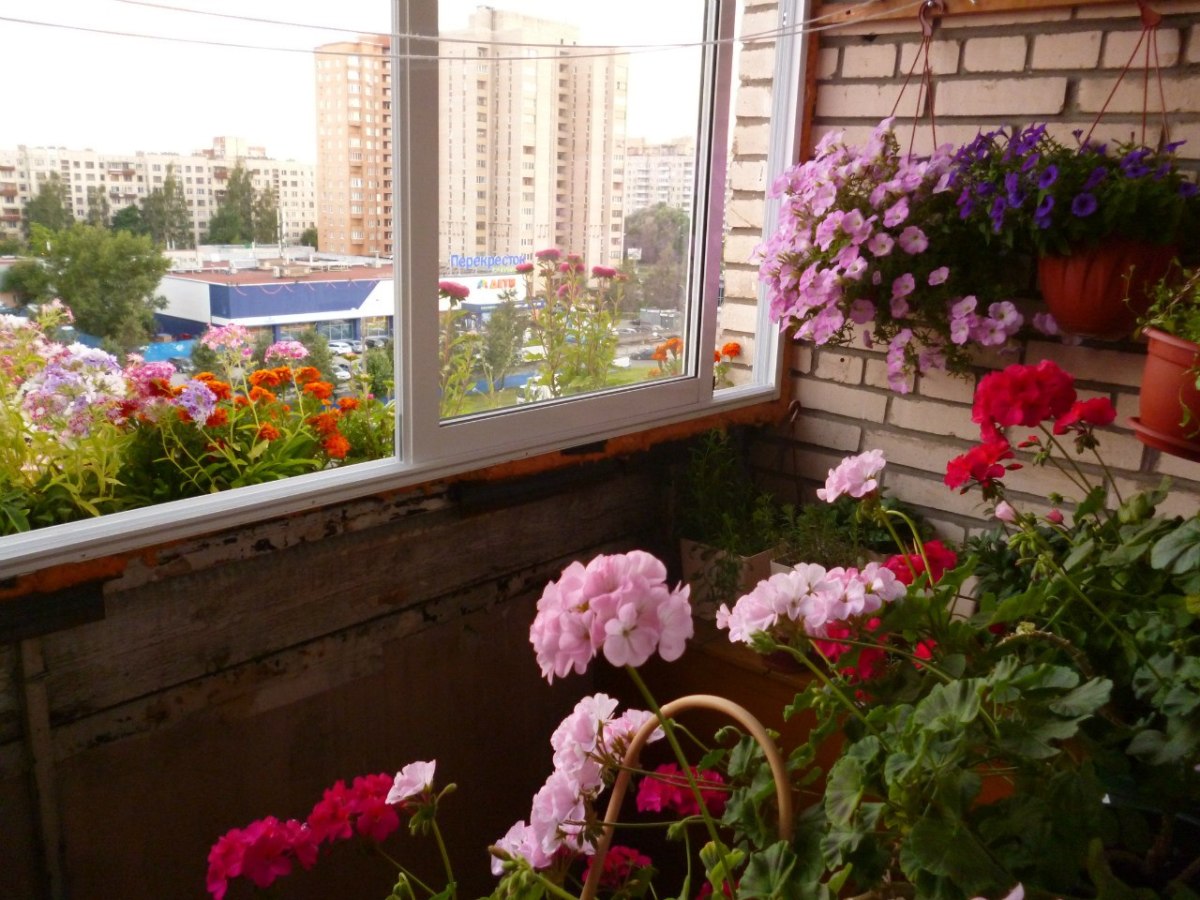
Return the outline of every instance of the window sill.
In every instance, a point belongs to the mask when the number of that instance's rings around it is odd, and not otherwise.
[[[69,546],[37,556],[6,558],[0,565],[0,602],[34,594],[44,594],[122,577],[134,564],[150,569],[157,567],[164,550],[185,540],[260,526],[288,517],[330,510],[357,500],[409,498],[433,495],[459,482],[500,482],[643,452],[661,444],[683,439],[720,425],[777,423],[787,412],[787,398],[731,405],[703,416],[691,417],[598,440],[592,443],[403,483],[403,479],[376,477],[353,483],[342,482],[310,497],[274,502],[268,509],[241,501],[239,520],[215,525],[203,519],[164,540],[145,539],[117,550],[105,549],[104,544]],[[322,535],[357,528],[352,515],[328,517]],[[62,527],[83,528],[99,519]],[[215,495],[212,502],[219,503],[222,495]]]

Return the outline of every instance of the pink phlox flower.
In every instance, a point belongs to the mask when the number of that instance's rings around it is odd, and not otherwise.
[[[210,349],[217,350],[225,349],[239,352],[250,347],[252,340],[250,332],[246,327],[235,324],[230,324],[224,326],[210,327],[200,338],[201,343]]]
[[[837,237],[845,213],[839,210],[834,210],[826,215],[817,226],[815,233],[815,243],[822,251],[827,251]]]
[[[264,359],[268,361],[275,358],[299,360],[309,356],[308,348],[299,341],[288,340],[276,342],[270,345],[264,353]]]
[[[928,238],[920,228],[914,225],[910,225],[903,230],[899,236],[898,242],[902,250],[910,255],[915,255],[924,252],[928,246]]]
[[[984,346],[990,347],[1001,346],[1008,340],[1009,334],[1004,324],[989,317],[985,317],[978,320],[970,332],[971,338]]]
[[[931,286],[936,286],[945,283],[948,278],[950,270],[945,265],[932,270],[928,276],[927,283]]]
[[[882,450],[874,449],[855,456],[846,457],[838,466],[830,470],[824,488],[818,489],[816,493],[819,499],[831,503],[845,493],[858,499],[877,489],[878,483],[876,477],[887,463]]]
[[[907,317],[910,311],[910,306],[907,300],[903,297],[893,297],[890,301],[889,305],[892,317],[895,319],[901,319]]]
[[[906,370],[906,349],[913,336],[911,329],[904,328],[895,335],[890,342],[885,356],[889,388],[898,393],[904,394],[911,390]]]
[[[386,804],[399,804],[418,796],[428,791],[432,788],[436,767],[436,760],[428,761],[415,761],[403,767],[396,775],[389,791],[386,796]]]
[[[1024,318],[1013,303],[1009,301],[1001,301],[989,305],[988,312],[988,317],[1001,324],[1009,336],[1013,335],[1020,329],[1024,322]]]
[[[861,280],[863,275],[869,267],[868,261],[860,256],[856,256],[854,260],[844,268],[843,273],[844,277],[849,280],[856,281]]]

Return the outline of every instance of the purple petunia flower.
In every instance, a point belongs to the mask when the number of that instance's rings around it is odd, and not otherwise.
[[[1038,188],[1041,190],[1046,190],[1054,184],[1058,177],[1059,171],[1057,166],[1051,164],[1042,172],[1038,180]]]
[[[1093,170],[1084,184],[1082,190],[1085,192],[1091,192],[1103,182],[1109,173],[1106,168],[1102,166],[1097,166]]]
[[[1071,207],[1072,214],[1079,218],[1084,218],[1094,213],[1098,207],[1098,202],[1096,198],[1093,194],[1084,192],[1079,194],[1073,199]]]
[[[1051,225],[1052,213],[1055,203],[1055,197],[1052,195],[1046,195],[1040,202],[1034,214],[1034,224],[1040,229],[1046,229]]]

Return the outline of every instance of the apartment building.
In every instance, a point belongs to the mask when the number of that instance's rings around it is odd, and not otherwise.
[[[627,143],[625,166],[626,201],[625,206],[626,215],[661,203],[691,213],[695,189],[695,141],[691,136],[667,142],[649,142],[639,138],[630,138]]]
[[[211,148],[188,155],[140,151],[122,154],[57,147],[32,147],[0,148],[0,234],[20,235],[24,205],[39,192],[40,185],[56,172],[67,187],[71,212],[77,220],[84,221],[101,194],[107,201],[110,215],[128,206],[141,203],[156,187],[161,187],[170,167],[183,188],[196,243],[200,243],[223,195],[229,175],[239,163],[251,174],[255,190],[275,189],[285,243],[298,244],[304,230],[316,225],[315,171],[313,163],[270,159],[264,148],[251,146],[238,137],[216,137]]]
[[[621,259],[624,206],[624,160],[628,63],[626,55],[574,54],[570,48],[582,39],[575,26],[481,6],[472,14],[465,29],[443,33],[440,48],[440,263],[455,269],[454,258],[527,256],[550,245],[581,254],[588,264],[611,264]]]
[[[367,35],[355,40],[322,45],[316,49],[317,191],[317,224],[321,250],[363,256],[392,254],[391,80],[390,76],[389,39],[383,35]]]

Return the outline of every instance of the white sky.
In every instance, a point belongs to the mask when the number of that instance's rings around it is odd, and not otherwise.
[[[11,0],[0,5],[0,17],[59,23],[79,27],[294,49],[304,52],[270,52],[113,36],[0,20],[7,89],[0,118],[0,147],[55,146],[118,153],[139,150],[187,153],[209,147],[214,135],[242,136],[274,157],[315,162],[314,65],[310,50],[319,44],[351,37],[343,32],[245,22],[113,0]],[[606,0],[602,3],[563,0],[495,0],[488,5],[579,25],[582,43],[692,43],[700,38],[702,0]],[[694,127],[695,97],[697,50],[635,54],[631,55],[627,134],[657,140],[689,134]],[[152,0],[165,5],[367,32],[389,30],[389,0]],[[478,0],[441,0],[442,29],[463,26]]]

